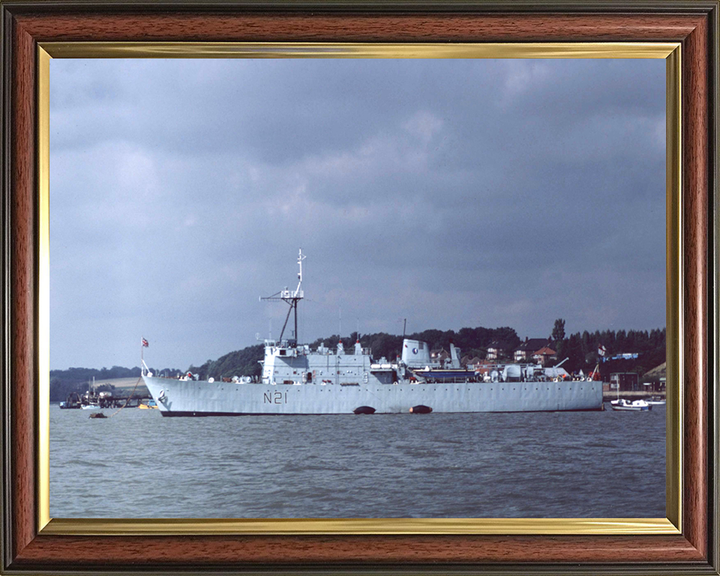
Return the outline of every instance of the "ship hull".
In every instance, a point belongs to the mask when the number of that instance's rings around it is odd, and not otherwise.
[[[526,382],[417,383],[341,385],[337,384],[280,384],[274,385],[266,384],[178,380],[144,376],[145,383],[164,416],[296,415],[303,414],[354,414],[359,407],[372,407],[376,414],[395,413],[409,413],[411,408],[422,405],[430,408],[435,413],[566,411],[600,410],[602,406],[602,383],[598,381]]]

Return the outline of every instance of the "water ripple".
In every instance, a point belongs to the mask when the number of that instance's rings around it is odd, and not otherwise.
[[[288,418],[162,418],[157,411],[123,410],[110,420],[94,421],[81,411],[63,411],[51,406],[50,512],[53,517],[201,518],[460,517],[665,517],[665,410],[644,413],[613,413],[448,414],[371,416],[300,416]]]

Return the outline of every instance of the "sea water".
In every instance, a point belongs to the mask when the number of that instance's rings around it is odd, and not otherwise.
[[[665,517],[665,406],[654,406],[651,412],[600,412],[275,416],[165,418],[156,410],[124,409],[105,419],[91,419],[85,410],[61,410],[54,404],[50,409],[50,516],[57,518],[292,518],[508,517]]]

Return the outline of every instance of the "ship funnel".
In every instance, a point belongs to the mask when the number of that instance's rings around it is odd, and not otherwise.
[[[403,343],[402,358],[402,362],[409,367],[424,367],[432,364],[430,357],[430,352],[428,344],[422,341],[414,340],[404,339]]]
[[[458,348],[451,342],[450,345],[451,363],[451,367],[457,369],[461,368],[461,364],[460,360],[461,350]]]

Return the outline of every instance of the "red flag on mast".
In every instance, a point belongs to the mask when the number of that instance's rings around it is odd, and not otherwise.
[[[144,338],[141,338],[141,346],[144,347],[148,347],[149,345],[148,341]]]

